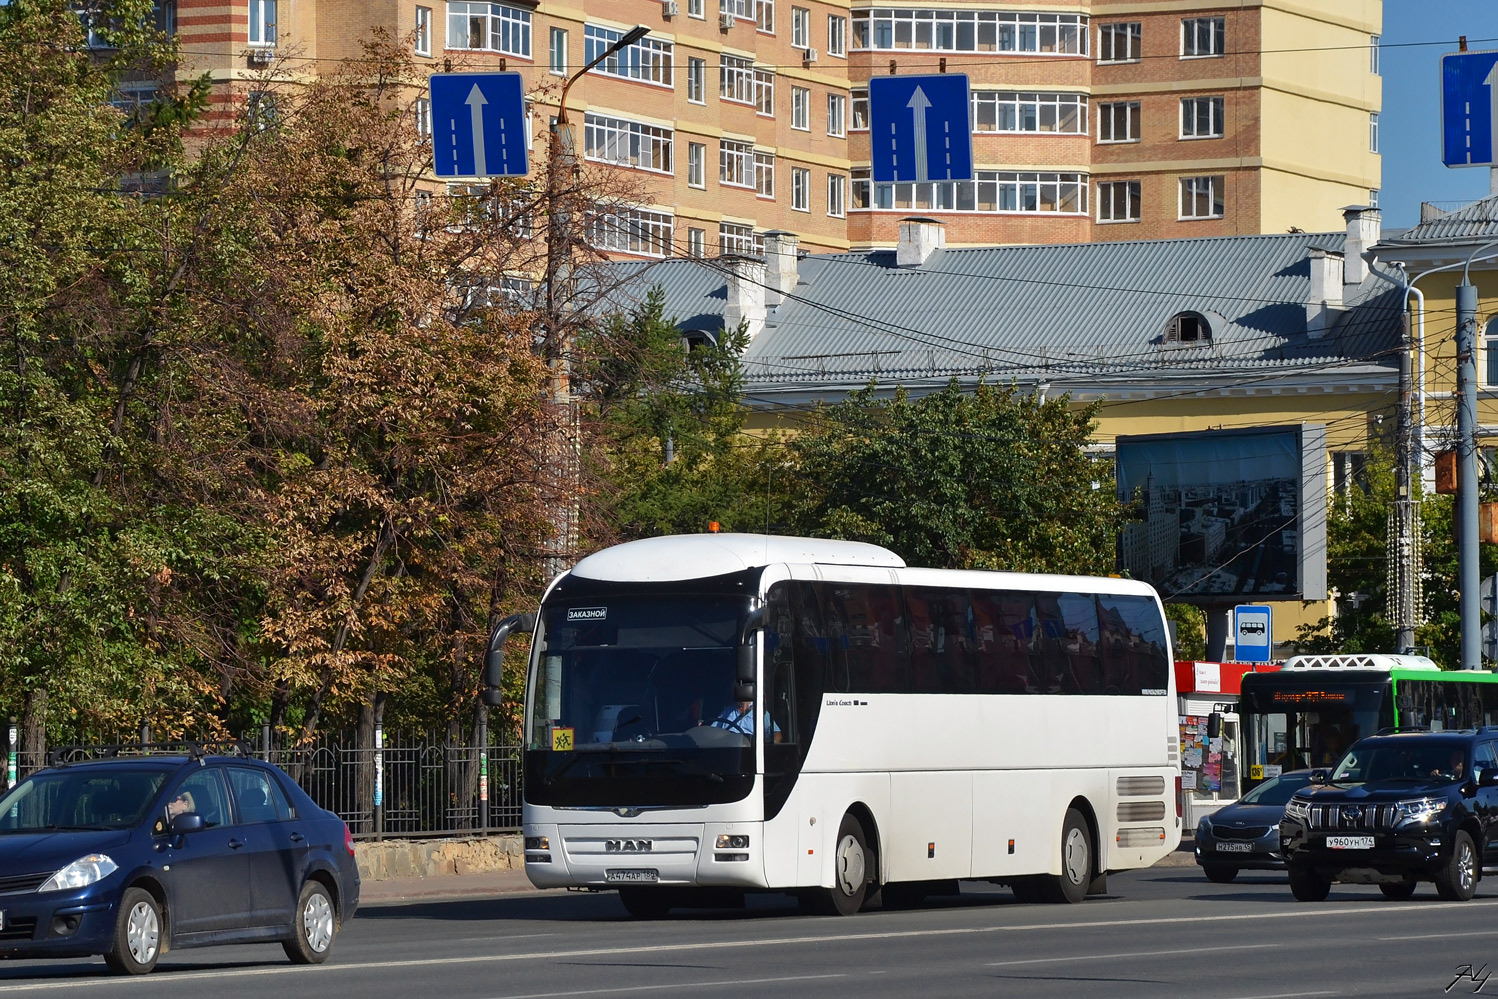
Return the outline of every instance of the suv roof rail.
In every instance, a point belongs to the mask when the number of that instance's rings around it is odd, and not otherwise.
[[[1429,733],[1432,731],[1428,726],[1392,726],[1379,729],[1375,734],[1380,736],[1385,735],[1414,732]]]
[[[154,755],[185,755],[200,762],[208,755],[239,756],[249,758],[254,755],[247,743],[240,739],[202,741],[192,740],[147,743],[61,746],[51,750],[48,755],[48,765],[57,766],[122,757],[142,757]]]

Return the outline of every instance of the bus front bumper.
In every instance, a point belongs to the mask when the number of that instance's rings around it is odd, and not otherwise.
[[[762,835],[754,823],[667,824],[613,823],[529,824],[524,830],[526,871],[531,882],[540,888],[567,887],[617,888],[623,886],[656,884],[754,888],[766,887]]]

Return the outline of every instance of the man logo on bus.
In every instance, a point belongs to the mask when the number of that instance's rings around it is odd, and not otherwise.
[[[609,853],[634,852],[640,853],[652,851],[652,840],[605,840],[605,851]]]
[[[567,621],[599,621],[606,620],[607,609],[603,607],[595,607],[593,608],[572,608],[567,611]]]

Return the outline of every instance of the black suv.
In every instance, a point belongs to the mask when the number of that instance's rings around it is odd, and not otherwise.
[[[1385,897],[1409,899],[1419,880],[1433,881],[1442,899],[1467,900],[1472,896],[1485,863],[1498,864],[1498,727],[1474,731],[1383,733],[1357,741],[1332,771],[1315,770],[1310,786],[1297,792],[1286,806],[1279,832],[1293,896],[1305,902],[1325,899],[1332,883],[1378,884]]]

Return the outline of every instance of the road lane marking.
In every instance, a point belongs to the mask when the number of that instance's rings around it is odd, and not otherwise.
[[[727,985],[770,984],[822,980],[849,977],[845,974],[825,974],[806,976],[794,976],[745,980],[735,980],[726,983],[721,979],[685,983],[659,984],[552,992],[496,997],[496,999],[563,999],[567,997],[620,994],[647,991],[662,991],[670,989],[703,988],[721,988]]]
[[[1261,995],[1236,997],[1232,999],[1301,999],[1307,997],[1339,995],[1339,992],[1329,991],[1313,991],[1311,992],[1283,993],[1268,995]]]
[[[1039,958],[987,963],[986,967],[1005,967],[1054,963],[1071,963],[1089,960],[1112,960],[1160,956],[1176,956],[1184,954],[1200,954],[1203,950],[1199,947],[1167,950],[1147,951],[1137,951],[1121,953],[1089,955],[1080,955],[1071,954],[1048,958]],[[1273,945],[1265,944],[1249,944],[1228,946],[1212,945],[1212,952],[1262,949]]]
[[[1478,931],[1416,935],[1406,935],[1374,938],[1380,941],[1396,941],[1455,938],[1477,936],[1492,936],[1493,930]]]
[[[1297,909],[1293,911],[1221,915],[1100,920],[1034,924],[794,936],[753,940],[723,940],[538,952],[496,954],[321,965],[320,976],[339,971],[375,971],[425,967],[448,967],[467,964],[499,963],[719,950],[730,950],[812,944],[855,943],[891,940],[1022,933],[1059,930],[1146,926],[1202,925],[1398,913],[1407,915],[1412,911],[1409,903],[1353,907]],[[117,987],[130,982],[149,982],[156,986],[209,979],[287,974],[306,971],[299,965],[279,965],[230,971],[172,973],[165,968],[150,976],[122,980],[113,976],[0,986],[0,994],[103,985]],[[1446,902],[1419,906],[1421,913],[1448,908],[1467,912],[1498,907],[1498,900],[1478,902]]]

